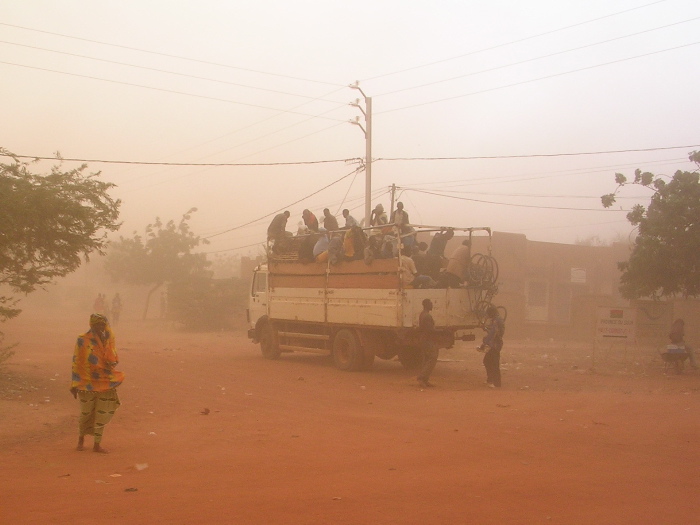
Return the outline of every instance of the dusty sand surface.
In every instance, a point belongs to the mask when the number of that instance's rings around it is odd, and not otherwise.
[[[86,329],[86,318],[51,321],[26,314],[2,327],[8,340],[23,343],[0,377],[0,523],[75,524],[127,523],[336,524],[548,523],[573,524],[688,524],[700,521],[700,416],[700,375],[694,372],[666,375],[652,348],[597,355],[594,374],[590,347],[505,341],[503,389],[485,389],[483,370],[473,342],[442,353],[433,378],[438,387],[422,391],[397,361],[376,361],[372,372],[351,373],[336,371],[329,358],[307,354],[284,355],[279,361],[263,360],[258,349],[240,333],[195,334],[159,329],[156,324],[126,323],[115,331],[126,381],[119,390],[122,406],[105,432],[103,444],[111,453],[76,452],[78,406],[67,390],[74,337]]]

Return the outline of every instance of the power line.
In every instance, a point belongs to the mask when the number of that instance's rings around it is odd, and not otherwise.
[[[271,76],[314,83],[330,85],[337,87],[347,87],[344,85],[334,83],[286,75],[239,67],[220,63],[159,52],[152,51],[139,48],[116,44],[68,35],[11,24],[0,22],[0,25],[56,36],[108,46],[151,54],[161,56],[221,67]]]
[[[54,53],[96,61],[162,73],[184,77],[229,85],[279,94],[315,100],[337,104],[342,104],[335,101],[330,101],[306,95],[302,95],[288,92],[265,88],[217,79],[172,71],[111,60],[73,53],[61,51],[35,46],[0,40],[1,43]],[[348,105],[344,103],[341,105]]]
[[[359,161],[359,158],[306,161],[286,162],[254,163],[185,163],[163,162],[132,161],[120,160],[90,159],[71,158],[18,155],[0,152],[0,156],[4,156],[36,160],[55,160],[75,162],[115,164],[159,165],[166,166],[180,166],[233,167],[275,166],[294,165],[306,165],[332,163],[345,163]]]
[[[52,157],[25,155],[17,155],[0,152],[0,156],[4,156],[36,160],[56,160],[76,162],[118,164],[155,165],[172,166],[215,167],[234,167],[304,165],[331,163],[341,163],[356,162],[362,159],[356,158],[288,162],[254,163],[183,163],[116,160]],[[544,154],[505,155],[485,156],[441,157],[415,157],[379,158],[373,159],[373,162],[380,161],[425,161],[480,160],[510,159],[548,157],[585,156],[609,154],[658,151],[700,147],[699,145],[689,145],[665,147],[585,152],[575,152]],[[334,126],[317,131],[312,134],[327,130]]]
[[[645,30],[630,34],[592,43],[577,47],[531,58],[507,64],[444,79],[382,93],[373,96],[378,97],[417,89],[481,74],[507,68],[572,52],[632,37],[694,21],[700,19],[700,17],[693,18],[654,28]]]
[[[136,87],[158,91],[222,102],[274,111],[282,113],[286,113],[310,116],[309,114],[254,104],[246,103],[228,99],[185,92],[133,83],[74,73],[50,69],[36,66],[32,66],[4,61],[0,61],[0,64],[2,64],[48,72],[56,73],[64,75],[95,80],[133,87]],[[341,122],[346,122],[345,120],[328,117],[315,117],[319,118]]]
[[[507,206],[542,209],[564,210],[571,211],[595,211],[600,212],[609,211],[613,212],[624,211],[628,211],[630,210],[625,210],[602,208],[601,209],[595,208],[591,209],[587,208],[557,207],[547,206],[542,206],[523,204],[507,203],[483,200],[464,197],[459,197],[451,195],[445,195],[429,191],[412,189],[408,188],[407,191],[412,191],[435,196],[467,201]]]
[[[432,62],[372,77],[365,79],[364,82],[398,74],[454,60],[496,49],[523,42],[569,29],[582,26],[608,18],[627,13],[636,10],[648,7],[656,4],[663,3],[668,0],[659,0],[654,2],[603,16],[545,32],[500,44],[486,48],[469,52],[461,55]]]
[[[593,69],[623,62],[676,50],[700,44],[700,40],[691,43],[661,50],[625,58],[603,63],[593,65],[540,77],[495,87],[435,100],[382,111],[373,113],[376,115],[393,112],[452,100],[499,90],[549,79],[574,73]]]
[[[614,150],[587,152],[578,152],[562,153],[540,154],[506,155],[484,156],[443,157],[410,157],[380,158],[374,159],[374,161],[434,161],[457,160],[482,160],[505,159],[528,158],[551,157],[580,156],[625,153],[630,153],[656,151],[700,147],[700,145],[690,145],[666,147],[648,148],[620,150]]]
[[[249,222],[206,237],[203,239],[209,239],[244,227],[266,218],[268,218],[282,211],[311,197],[336,184],[348,177],[357,173],[357,172],[363,168],[356,168],[356,169],[314,192],[304,197],[277,210]]]

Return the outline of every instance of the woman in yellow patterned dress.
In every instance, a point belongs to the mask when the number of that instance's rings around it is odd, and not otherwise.
[[[115,370],[118,360],[114,336],[106,317],[100,314],[92,314],[89,321],[90,330],[78,337],[73,355],[71,393],[80,403],[79,436],[77,450],[84,450],[84,435],[94,435],[93,452],[108,453],[101,445],[104,427],[111,419],[120,404],[116,389],[124,380],[124,373]]]

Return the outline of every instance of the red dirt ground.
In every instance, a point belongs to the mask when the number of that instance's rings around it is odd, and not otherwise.
[[[538,523],[579,524],[686,524],[700,521],[700,456],[696,450],[700,429],[700,375],[694,372],[666,375],[652,350],[617,351],[597,358],[594,373],[592,349],[579,345],[515,343],[506,339],[503,389],[485,389],[480,356],[470,342],[443,353],[432,379],[438,387],[422,391],[397,361],[376,361],[372,372],[350,373],[337,371],[326,357],[296,354],[268,362],[241,333],[196,334],[159,330],[153,325],[131,322],[115,330],[126,381],[119,390],[122,406],[106,430],[103,445],[112,452],[107,455],[75,451],[78,406],[67,390],[74,337],[86,329],[86,320],[51,321],[25,314],[2,327],[7,340],[23,343],[0,376],[0,523],[115,524],[119,523],[346,524]]]

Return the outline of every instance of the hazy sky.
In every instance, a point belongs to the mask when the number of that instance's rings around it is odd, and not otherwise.
[[[365,150],[363,130],[348,122],[362,112],[348,104],[362,95],[347,86],[356,81],[373,102],[373,203],[389,204],[388,189],[394,182],[414,224],[494,227],[497,231],[525,233],[529,239],[569,243],[595,234],[606,240],[631,232],[623,211],[602,211],[599,196],[614,189],[614,172],[632,173],[635,168],[671,175],[676,169],[695,169],[686,156],[700,145],[699,105],[700,3],[692,0],[484,1],[336,0],[128,1],[0,0],[0,57],[2,116],[0,146],[20,155],[50,157],[57,151],[65,158],[155,163],[263,164],[259,166],[172,166],[89,162],[90,169],[118,186],[113,195],[122,199],[123,236],[156,219],[177,219],[192,206],[200,209],[191,222],[196,233],[212,239],[206,252],[249,253],[262,238],[273,213],[286,207],[293,213],[287,229],[294,229],[303,209],[338,211],[347,206],[358,219],[363,215],[365,173],[353,174]],[[618,202],[625,209],[649,198],[643,188],[629,188]],[[45,173],[53,163],[42,162],[34,169]],[[292,204],[341,179],[338,183],[297,204]],[[655,148],[647,152],[604,153]],[[564,153],[596,154],[538,157]]]

